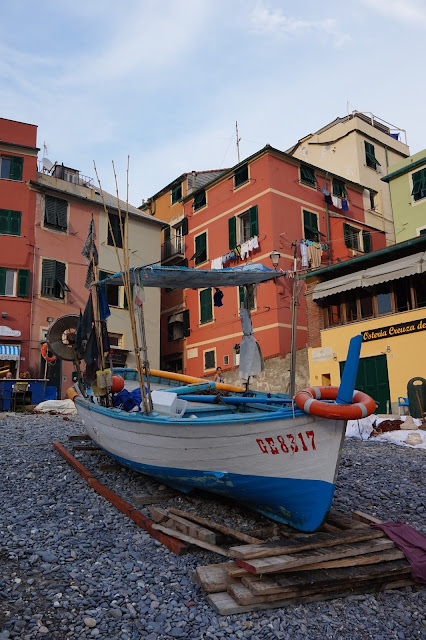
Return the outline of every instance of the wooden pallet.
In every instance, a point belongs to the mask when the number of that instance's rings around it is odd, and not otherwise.
[[[416,584],[411,580],[411,568],[404,555],[382,531],[370,529],[370,524],[380,522],[376,519],[361,512],[354,512],[352,519],[333,511],[324,526],[315,534],[289,533],[288,528],[283,528],[283,538],[265,542],[234,546],[227,549],[228,557],[234,557],[235,561],[196,568],[194,579],[208,595],[208,602],[219,615],[226,615],[343,597]]]

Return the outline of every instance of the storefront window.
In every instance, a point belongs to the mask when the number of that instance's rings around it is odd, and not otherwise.
[[[411,309],[411,301],[410,288],[407,283],[406,279],[401,279],[394,281],[393,286],[395,300],[395,307],[397,312],[401,312],[406,311]]]
[[[373,300],[371,291],[365,291],[360,296],[360,303],[361,319],[373,317]]]
[[[417,308],[421,308],[426,307],[426,274],[421,274],[413,276],[413,283],[416,301]]]
[[[354,295],[352,298],[347,301],[346,306],[346,318],[347,322],[352,322],[357,320],[358,318],[358,313],[356,296]]]
[[[341,324],[341,309],[340,304],[333,304],[335,305],[331,305],[328,309],[328,325],[331,326]]]
[[[389,283],[386,283],[377,287],[376,295],[377,301],[378,315],[383,315],[388,314],[392,312],[392,302],[390,288]]]

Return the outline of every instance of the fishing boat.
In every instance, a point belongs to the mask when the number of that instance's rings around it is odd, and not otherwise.
[[[321,525],[332,503],[347,419],[368,415],[376,409],[375,401],[354,389],[362,336],[352,339],[340,389],[330,387],[305,389],[292,398],[285,394],[266,394],[243,387],[229,387],[223,395],[225,385],[159,371],[150,371],[144,358],[142,368],[127,373],[141,389],[141,409],[129,412],[110,404],[111,393],[101,398],[77,384],[69,391],[87,433],[95,443],[123,465],[159,480],[169,486],[187,492],[196,488],[226,496],[277,521],[307,532],[313,531]],[[133,286],[137,295],[138,287],[201,288],[210,287],[245,286],[248,301],[251,287],[280,278],[280,273],[259,264],[226,269],[208,270],[177,267],[143,266],[129,269],[126,279],[121,271],[98,284]],[[242,370],[256,370],[261,364],[260,350],[254,337],[248,308],[242,310],[243,337],[240,354]],[[61,354],[58,344],[58,334],[64,335],[63,324],[50,330],[50,344],[54,353]],[[140,321],[142,350],[144,346],[143,325]],[[216,396],[214,391],[222,387],[222,393]]]

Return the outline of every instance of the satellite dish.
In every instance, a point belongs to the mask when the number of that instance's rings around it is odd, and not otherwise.
[[[41,161],[42,163],[43,168],[50,172],[54,165],[47,157],[43,157]]]
[[[79,319],[79,315],[69,314],[60,317],[49,327],[46,338],[50,349],[56,356],[64,360],[68,360],[73,361],[76,356],[74,346],[76,331]]]

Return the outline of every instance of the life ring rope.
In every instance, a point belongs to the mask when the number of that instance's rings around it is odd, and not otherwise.
[[[44,343],[41,348],[41,354],[44,360],[47,362],[51,363],[56,361],[56,357],[55,355],[51,356],[48,356],[48,347],[47,343]]]
[[[306,413],[320,417],[342,420],[350,420],[363,418],[373,414],[377,407],[375,400],[363,392],[355,390],[353,394],[353,403],[346,405],[325,401],[336,401],[339,389],[338,387],[325,386],[327,387],[313,387],[302,389],[295,395],[294,400],[297,406]]]

